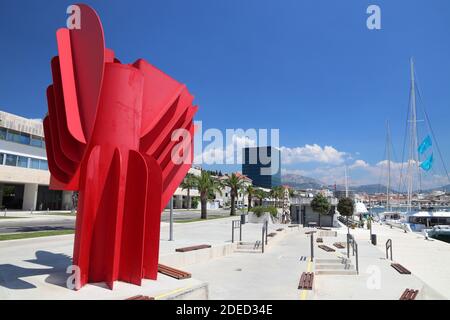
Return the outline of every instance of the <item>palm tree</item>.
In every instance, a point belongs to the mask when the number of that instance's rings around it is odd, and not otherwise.
[[[283,198],[283,194],[284,192],[283,187],[279,186],[275,186],[270,190],[270,194],[271,198],[275,199],[275,207],[278,207],[279,205],[279,199]]]
[[[263,200],[266,196],[266,192],[264,190],[260,189],[255,189],[255,193],[254,191],[255,196],[258,200],[258,205],[261,206],[262,206]]]
[[[207,219],[207,202],[210,197],[217,192],[221,194],[221,185],[219,181],[215,178],[211,176],[209,172],[202,170],[200,176],[194,176],[194,186],[197,188],[200,195],[201,207],[201,219]]]
[[[253,186],[254,185],[248,185],[245,190],[248,196],[248,210],[252,209],[251,208],[251,204],[254,194],[255,196],[256,190]]]
[[[311,202],[311,206],[313,210],[314,211],[319,213],[319,227],[321,227],[321,215],[325,215],[329,213],[331,206],[327,198],[320,193],[316,194]]]
[[[234,173],[232,173],[230,177],[229,175],[224,181],[224,185],[230,188],[231,208],[230,213],[231,217],[235,215],[235,200],[238,195],[240,189],[241,190],[244,186],[244,181],[243,177],[239,175],[239,176]]]
[[[183,181],[180,185],[180,186],[182,189],[183,190],[187,190],[187,200],[188,200],[187,204],[187,208],[190,209],[191,207],[191,203],[190,190],[194,188],[195,186],[194,175],[188,172]]]

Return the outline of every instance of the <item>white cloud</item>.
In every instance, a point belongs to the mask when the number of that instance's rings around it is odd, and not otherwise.
[[[231,142],[227,141],[228,144],[225,147],[214,144],[211,146],[207,145],[204,149],[202,153],[197,155],[194,160],[194,163],[199,164],[242,164],[242,149],[246,147],[253,147],[257,145],[255,140],[248,137],[249,136],[244,136],[233,134]]]
[[[292,148],[286,147],[281,147],[282,163],[287,165],[299,163],[314,162],[330,164],[340,164],[344,162],[347,153],[339,151],[331,146],[326,146],[322,147],[316,144],[311,145],[307,144],[302,147],[296,147]]]
[[[369,164],[363,160],[356,160],[353,164],[348,167],[351,169],[361,168],[365,168],[369,167]]]

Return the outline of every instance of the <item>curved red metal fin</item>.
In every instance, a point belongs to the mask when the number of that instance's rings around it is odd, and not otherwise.
[[[184,85],[175,80],[143,59],[140,59],[133,63],[133,65],[144,73],[145,80],[144,83],[144,89],[142,114],[141,137],[145,135],[155,126],[162,116],[178,97],[183,89]]]
[[[85,135],[83,131],[82,120],[80,116],[77,97],[75,73],[73,64],[72,51],[70,37],[70,33],[68,29],[60,29],[56,32],[60,69],[63,95],[67,126],[72,137],[81,143],[86,143]]]
[[[147,190],[147,202],[145,220],[145,232],[144,251],[143,274],[144,278],[155,280],[157,279],[158,270],[160,235],[161,212],[166,204],[162,205],[162,174],[161,169],[156,160],[152,157],[144,154],[144,158],[148,169]]]
[[[70,111],[66,107],[64,100],[62,79],[61,76],[60,61],[58,55],[51,60],[51,64],[53,83],[53,92],[56,117],[52,117],[58,125],[58,133],[60,136],[60,147],[65,156],[73,161],[78,163],[81,159],[83,155],[85,147],[85,144],[79,142],[71,133],[69,129],[68,115],[70,115]],[[49,112],[50,110],[50,104],[49,106]]]
[[[81,122],[86,140],[89,140],[93,130],[100,93],[103,79],[105,58],[105,43],[103,30],[100,19],[95,10],[84,4],[76,4],[80,8],[81,16],[81,22],[80,29],[74,29],[70,30],[70,41],[72,52],[72,59],[76,85],[77,91],[77,100]]]
[[[58,121],[50,121],[50,132],[51,136],[54,159],[58,167],[63,171],[69,176],[71,176],[75,173],[78,164],[72,161],[66,157],[61,149],[60,141],[61,137],[60,135],[60,131],[58,127]],[[53,90],[53,86],[49,86],[47,90],[47,97],[49,114],[50,118],[56,117],[55,100]]]
[[[146,163],[142,155],[138,151],[130,150],[129,153],[125,197],[125,204],[123,213],[120,258],[119,279],[123,281],[129,282],[137,285],[141,285],[142,276],[144,243],[145,218],[147,196],[148,192],[147,188],[148,170]]]

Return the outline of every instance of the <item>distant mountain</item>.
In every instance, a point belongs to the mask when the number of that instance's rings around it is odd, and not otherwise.
[[[428,189],[426,190],[422,190],[423,193],[429,193],[435,191],[439,191],[450,192],[450,184],[448,185],[447,185],[439,187]]]
[[[293,188],[300,189],[320,189],[324,187],[326,187],[326,185],[320,181],[316,179],[296,174],[283,174],[281,178],[282,182],[283,185],[287,185]]]
[[[296,174],[283,174],[281,178],[283,185],[287,185],[293,188],[300,189],[318,189],[327,188],[330,190],[335,190],[335,185],[328,185],[314,178],[304,176]],[[378,184],[366,184],[368,185],[349,186],[349,190],[359,193],[375,194],[378,193],[386,193],[386,185]],[[439,190],[440,191],[450,192],[450,184],[448,185],[434,188],[426,190],[422,190],[423,193],[428,193]],[[336,185],[337,190],[345,190],[345,185]],[[391,188],[390,193],[398,193],[398,191]]]
[[[369,194],[382,193],[386,193],[387,186],[379,184],[371,184],[367,185],[363,185],[351,187],[350,189],[355,191],[357,193],[365,193]],[[392,193],[397,193],[397,191],[391,188],[390,191]]]

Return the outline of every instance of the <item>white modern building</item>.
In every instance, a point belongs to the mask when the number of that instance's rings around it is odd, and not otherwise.
[[[43,127],[42,121],[28,119],[15,115],[6,112],[0,111],[0,208],[11,210],[68,210],[72,209],[72,192],[52,190],[49,189],[50,173],[48,170]]]
[[[175,192],[172,198],[173,204],[173,208],[176,209],[187,209],[189,201],[188,200],[188,190],[178,187]],[[201,168],[199,167],[194,166],[189,169],[189,173],[194,175],[196,176],[200,176],[201,174]],[[193,197],[199,197],[199,193],[197,189],[191,189],[189,192],[189,196],[192,200]],[[165,207],[169,209],[169,204]]]

